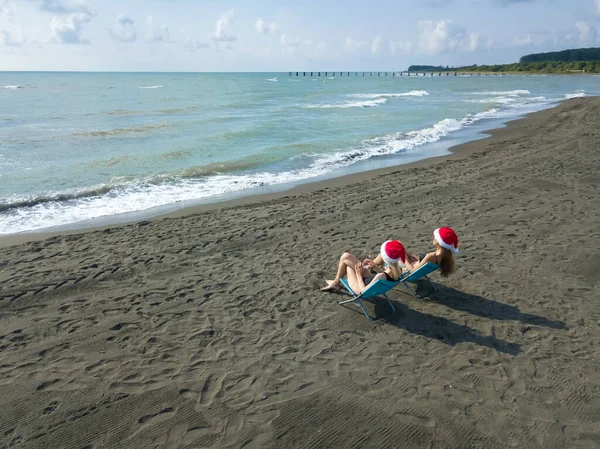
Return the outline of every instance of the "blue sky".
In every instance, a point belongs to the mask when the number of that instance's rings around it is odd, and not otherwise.
[[[599,46],[600,0],[373,0],[365,2],[333,0],[260,1],[166,0],[0,0],[0,70],[182,71],[393,70],[402,70],[413,64],[433,64],[454,65],[516,62],[523,54],[569,48]]]

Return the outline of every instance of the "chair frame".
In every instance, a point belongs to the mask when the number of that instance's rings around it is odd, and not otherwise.
[[[432,288],[434,293],[436,293],[437,289],[435,285],[427,275],[439,269],[439,265],[433,264],[428,262],[423,265],[413,272],[408,272],[400,281],[404,285],[414,298],[418,299],[422,299],[423,297],[417,294],[407,283],[417,281],[424,278],[428,281]],[[423,276],[420,272],[427,272]]]
[[[353,298],[339,302],[338,304],[343,305],[349,303],[353,303],[358,306],[369,320],[377,319],[370,316],[365,309],[362,303],[362,299],[367,299],[379,296],[383,296],[392,310],[392,314],[396,311],[395,307],[388,297],[386,293],[402,282],[401,279],[395,282],[391,282],[381,279],[379,279],[368,286],[363,292],[358,295],[351,289],[346,279],[340,279],[341,284],[353,295]],[[378,285],[383,285],[388,288],[385,292],[369,295],[369,290]]]
[[[396,311],[395,307],[388,297],[386,292],[391,290],[401,283],[404,285],[414,298],[419,299],[423,299],[406,283],[416,281],[424,278],[429,282],[433,289],[434,293],[437,292],[437,288],[427,275],[439,269],[439,265],[433,264],[428,262],[423,265],[413,272],[408,272],[397,281],[391,282],[386,280],[380,279],[368,285],[366,289],[358,295],[351,289],[347,279],[343,278],[339,280],[344,287],[353,297],[350,299],[339,302],[338,304],[341,305],[352,303],[360,308],[365,316],[370,320],[377,319],[370,316],[365,309],[362,303],[362,299],[374,298],[378,296],[383,296],[392,310],[392,314]],[[375,294],[370,294],[369,290],[376,290],[375,286],[383,285],[386,290]]]

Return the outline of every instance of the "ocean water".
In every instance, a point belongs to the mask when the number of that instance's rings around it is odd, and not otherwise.
[[[134,217],[149,216],[186,206],[256,193],[274,192],[298,184],[378,167],[400,164],[446,153],[451,144],[480,137],[477,133],[523,114],[550,107],[565,98],[600,94],[600,78],[592,76],[367,76],[339,76],[290,76],[286,73],[216,74],[43,73],[0,72],[0,234],[5,234],[124,221]]]

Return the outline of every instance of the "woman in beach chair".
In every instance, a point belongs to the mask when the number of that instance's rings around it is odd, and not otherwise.
[[[453,253],[458,253],[458,238],[456,233],[450,227],[443,227],[435,230],[432,239],[432,243],[434,250],[428,253],[421,253],[418,257],[409,251],[407,251],[407,259],[406,266],[410,271],[414,271],[426,263],[438,265],[442,276],[447,277],[454,272],[454,262]]]
[[[350,253],[344,253],[339,260],[337,273],[335,279],[326,281],[327,285],[321,291],[332,291],[340,289],[341,284],[340,279],[346,277],[350,287],[356,294],[360,294],[366,289],[368,285],[380,279],[384,279],[393,282],[399,280],[402,274],[403,269],[400,263],[404,264],[406,260],[405,247],[397,240],[390,240],[383,243],[381,247],[381,252],[376,260],[380,258],[385,263],[377,264],[369,258],[362,262]]]

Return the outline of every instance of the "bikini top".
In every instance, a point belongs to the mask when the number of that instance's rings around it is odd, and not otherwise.
[[[386,276],[386,280],[390,282],[396,282],[397,280],[398,279],[394,279],[386,272],[384,272],[385,276]]]

